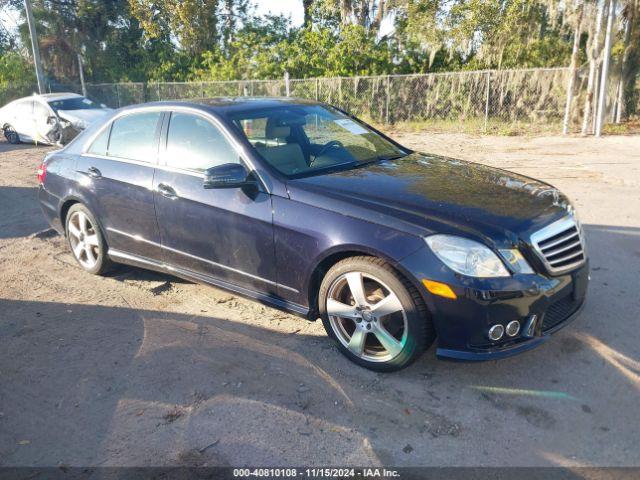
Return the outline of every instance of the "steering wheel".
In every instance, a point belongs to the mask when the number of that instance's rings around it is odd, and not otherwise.
[[[342,148],[343,144],[339,141],[335,140],[331,140],[323,145],[318,152],[314,156],[314,158],[310,161],[310,165],[311,167],[318,157],[322,156],[325,152],[331,148]]]

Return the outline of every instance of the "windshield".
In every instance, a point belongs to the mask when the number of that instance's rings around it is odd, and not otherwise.
[[[335,169],[354,168],[372,161],[395,158],[404,156],[406,152],[360,123],[332,108],[318,105],[287,105],[268,109],[237,113],[231,117],[260,155],[272,166],[290,178],[297,178],[326,172]]]
[[[94,109],[98,109],[102,108],[100,105],[85,97],[75,97],[59,100],[54,100],[48,102],[52,109],[56,112],[59,110],[75,110]]]

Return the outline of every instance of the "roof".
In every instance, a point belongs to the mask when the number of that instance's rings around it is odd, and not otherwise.
[[[168,108],[182,106],[200,107],[204,110],[210,110],[221,113],[231,113],[258,110],[266,108],[290,105],[316,105],[320,103],[311,100],[289,97],[217,97],[213,98],[200,98],[171,101],[152,102],[152,103],[132,105],[124,108],[137,108],[145,106],[162,106]]]

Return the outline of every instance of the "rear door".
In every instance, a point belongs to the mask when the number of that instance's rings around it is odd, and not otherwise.
[[[203,189],[203,173],[205,169],[221,164],[241,162],[240,156],[225,133],[209,118],[196,113],[175,111],[171,113],[161,147],[161,160],[154,182],[156,210],[165,260],[168,264],[206,275],[260,292],[277,293],[274,254],[271,199],[269,194],[261,191],[248,191],[240,188],[220,189]]]
[[[31,141],[36,137],[34,134],[33,111],[34,101],[31,99],[25,99],[17,102],[15,106],[12,110],[10,123],[23,141]]]
[[[160,238],[156,221],[152,186],[157,160],[159,135],[163,113],[159,111],[133,112],[119,117],[98,135],[86,153],[82,155],[77,164],[77,170],[83,177],[83,185],[90,203],[89,207],[97,216],[106,234],[110,251],[119,252],[157,260],[161,259]]]

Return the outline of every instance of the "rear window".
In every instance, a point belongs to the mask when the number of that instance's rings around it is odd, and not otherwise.
[[[119,118],[113,123],[108,147],[108,156],[116,157],[145,162],[154,162],[157,155],[157,129],[159,120],[161,116],[161,112],[146,112],[132,114]]]

